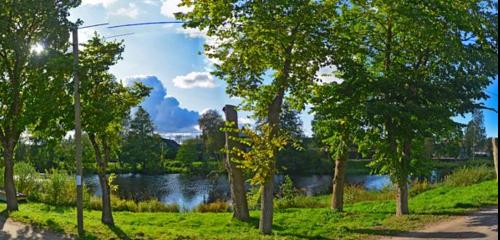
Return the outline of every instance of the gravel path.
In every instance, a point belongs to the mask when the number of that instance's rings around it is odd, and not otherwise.
[[[433,225],[423,230],[405,233],[392,237],[386,237],[381,239],[403,240],[412,239],[481,239],[494,240],[498,239],[498,207],[491,207],[473,213],[468,215],[455,218],[451,220]]]
[[[10,219],[6,219],[0,216],[0,239],[3,240],[35,240],[61,240],[72,239],[70,237],[44,230],[36,229],[29,225],[23,224],[24,223],[15,222]]]

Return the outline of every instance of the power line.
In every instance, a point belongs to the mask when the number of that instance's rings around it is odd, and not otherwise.
[[[127,36],[133,35],[136,33],[123,33],[125,34],[121,34],[109,36],[105,37],[105,39],[114,38],[118,37]]]
[[[125,27],[137,26],[150,25],[168,24],[179,24],[184,23],[181,21],[159,21],[155,22],[149,22],[135,23],[125,24],[110,26],[107,28],[111,29]]]
[[[83,29],[95,27],[109,25],[109,23],[101,23],[99,24],[90,25],[81,27],[77,28],[79,29]]]

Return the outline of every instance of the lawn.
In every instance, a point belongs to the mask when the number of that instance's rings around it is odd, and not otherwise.
[[[422,227],[427,224],[444,219],[452,215],[462,214],[480,207],[497,204],[498,192],[496,181],[487,181],[464,187],[457,187],[439,186],[418,195],[410,199],[410,208],[412,212],[410,216],[398,218],[394,216],[395,206],[394,201],[377,201],[363,202],[347,205],[344,213],[335,213],[328,209],[322,208],[305,208],[283,209],[276,211],[273,228],[274,235],[266,237],[260,237],[258,230],[258,211],[251,212],[252,220],[248,224],[231,220],[231,213],[142,213],[114,212],[116,227],[110,228],[100,223],[100,211],[85,211],[85,228],[88,234],[87,239],[223,239],[354,239],[369,238],[378,235],[385,235]],[[75,220],[76,212],[74,208],[64,207],[55,207],[37,203],[20,204],[20,211],[12,213],[10,217],[18,221],[29,223],[61,232],[76,234]],[[5,208],[5,204],[1,203],[0,208]]]

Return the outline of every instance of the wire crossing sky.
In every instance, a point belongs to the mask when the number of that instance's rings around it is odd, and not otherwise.
[[[81,43],[89,39],[95,31],[107,39],[124,40],[125,46],[124,59],[110,70],[126,84],[135,81],[141,81],[154,88],[152,95],[142,104],[154,118],[156,130],[164,134],[181,133],[191,135],[199,132],[197,128],[197,120],[200,114],[209,109],[221,110],[225,104],[238,104],[241,100],[228,97],[225,91],[225,83],[210,74],[214,61],[203,55],[203,44],[207,41],[211,41],[203,32],[191,29],[183,29],[180,21],[175,20],[174,13],[187,10],[176,6],[181,0],[83,0],[82,5],[73,11],[70,19],[74,21],[79,18],[84,21],[83,26],[104,23],[110,24],[80,30]],[[487,136],[498,136],[498,113],[491,111],[484,111]],[[491,97],[485,101],[485,106],[498,110],[498,78],[496,78],[485,92]],[[301,115],[304,123],[304,130],[307,135],[312,134],[310,121],[314,118],[306,111]],[[242,123],[254,123],[244,112],[238,120]],[[470,118],[470,114],[464,117],[458,116],[454,119],[459,122],[466,123]]]

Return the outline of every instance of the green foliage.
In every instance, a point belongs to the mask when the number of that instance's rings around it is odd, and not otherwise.
[[[285,147],[290,140],[289,136],[276,136],[269,124],[262,124],[259,128],[259,132],[247,128],[239,129],[228,127],[224,131],[240,133],[245,137],[231,137],[231,140],[235,141],[244,146],[244,148],[236,147],[228,150],[232,156],[233,161],[243,169],[248,170],[251,174],[250,184],[255,185],[262,185],[271,177],[276,173],[275,161],[277,152]]]
[[[120,161],[131,166],[136,172],[140,167],[143,172],[154,172],[160,170],[160,163],[162,159],[162,153],[163,147],[161,137],[154,132],[154,127],[149,115],[143,108],[139,106],[134,117],[130,122],[128,129],[125,129],[120,154]]]
[[[279,196],[280,198],[285,199],[291,199],[298,195],[298,191],[297,190],[294,186],[294,184],[291,178],[287,175],[284,178],[284,180],[280,187]]]
[[[141,212],[180,212],[180,207],[176,204],[167,204],[160,202],[157,200],[150,200],[138,202],[131,200],[121,199],[114,195],[111,195],[111,204],[113,211]],[[88,202],[85,203],[85,207],[91,210],[102,210],[102,202],[100,197],[91,197]]]
[[[201,161],[202,159],[202,144],[199,139],[191,139],[183,142],[178,151],[176,157],[176,161],[181,162],[186,166],[191,166],[193,162]]]
[[[472,114],[472,119],[466,126],[464,135],[463,144],[468,157],[473,158],[474,152],[481,151],[487,151],[487,145],[488,145],[484,123],[484,115],[481,109],[475,109]]]
[[[66,172],[54,169],[49,172],[45,172],[47,180],[43,182],[42,189],[40,189],[40,199],[42,202],[49,203],[55,205],[74,205],[76,202],[76,184],[74,178],[71,178]]]
[[[38,186],[39,182],[36,180],[40,179],[39,174],[33,166],[27,163],[21,162],[22,163],[18,163],[14,166],[15,180],[16,190],[21,193],[28,195],[31,195],[33,192],[38,191]]]
[[[446,176],[444,181],[445,185],[452,186],[452,187],[467,186],[488,180],[494,179],[496,177],[495,173],[494,168],[488,166],[482,165],[484,166],[472,167],[465,167],[461,168]]]
[[[220,129],[224,127],[224,121],[219,113],[215,110],[208,110],[201,115],[198,121],[199,126],[202,133],[201,139],[203,139],[204,151],[203,157],[207,160],[212,158],[221,161],[223,158],[223,154],[222,150],[225,144],[225,136],[223,131]]]

